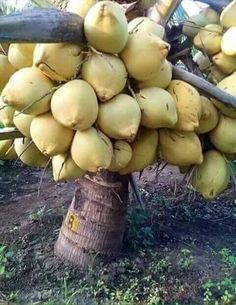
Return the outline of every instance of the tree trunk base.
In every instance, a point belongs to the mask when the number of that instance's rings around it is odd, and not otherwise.
[[[85,268],[92,264],[96,264],[102,262],[108,262],[119,256],[123,245],[123,238],[126,220],[128,197],[128,187],[129,177],[106,171],[95,174],[87,174],[83,177],[77,180],[74,197],[70,206],[66,217],[62,225],[58,239],[55,245],[55,254],[62,259],[79,266]]]

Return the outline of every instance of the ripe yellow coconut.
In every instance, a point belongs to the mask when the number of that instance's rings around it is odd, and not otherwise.
[[[105,169],[108,169],[111,163],[113,155],[113,147],[111,142],[109,138],[104,134],[100,131],[92,127],[88,129],[83,131],[77,131],[73,140],[71,147],[71,155],[76,164],[82,169],[86,171],[95,172]]]
[[[96,95],[93,89],[86,81],[77,79],[68,82],[61,87],[53,94],[51,102],[51,110],[54,117],[58,122],[64,126],[69,128],[83,130],[88,128],[92,126],[95,122],[97,118],[98,112],[98,104]]]
[[[220,18],[220,22],[223,27],[228,28],[235,26],[236,26],[236,0],[234,0],[228,4],[221,13]]]
[[[126,44],[128,39],[128,25],[124,11],[119,4],[111,1],[100,1],[90,8],[84,20],[84,29],[85,35],[89,45],[102,52],[116,54],[122,51]]]
[[[202,149],[200,141],[198,137],[194,132],[190,131],[180,131],[165,129],[159,129],[160,140],[159,142],[160,146],[160,150],[161,156],[164,160],[170,164],[178,166],[186,166],[196,164],[201,164],[203,160]]]
[[[156,35],[162,39],[163,39],[165,32],[165,30],[163,26],[155,22],[155,21],[148,17],[139,17],[135,18],[128,23],[128,29],[129,33],[136,32],[138,31],[141,32],[151,33]]]
[[[35,44],[29,43],[15,43],[10,45],[8,53],[8,59],[14,68],[18,70],[27,67],[31,67],[33,63],[33,53],[35,48]]]
[[[203,9],[198,13],[202,16],[206,17],[208,21],[208,24],[219,24],[220,20],[220,16],[219,13],[210,7],[208,7]]]
[[[143,170],[146,167],[155,163],[157,158],[158,136],[158,132],[154,129],[150,129],[142,127],[139,131],[135,140],[131,145],[132,149],[132,157],[130,161],[127,166],[120,171],[120,174],[125,175],[123,174],[128,174],[134,172]]]
[[[81,73],[83,79],[89,83],[94,89],[100,101],[104,102],[105,101],[109,100],[113,97],[121,92],[125,87],[128,75],[124,64],[121,59],[114,55],[106,54],[102,55],[90,52],[91,53],[86,62],[83,64]]]
[[[236,26],[234,26],[230,28],[224,33],[221,43],[221,48],[224,53],[229,56],[236,56],[236,38],[235,40],[236,34]]]
[[[186,131],[194,131],[199,125],[199,120],[201,116],[202,108],[201,99],[199,94],[197,90],[186,82],[178,80],[172,80],[168,88],[169,93],[171,94],[174,99],[176,103],[176,107],[178,116],[178,121],[175,127],[176,129]]]
[[[54,43],[48,44],[37,44],[34,52],[33,61],[34,66],[38,68],[46,75],[51,79],[55,81],[67,81],[73,78],[79,72],[83,58],[82,52],[82,48],[79,44],[59,43]]]
[[[195,63],[196,62],[201,72],[202,71],[204,73],[208,73],[210,71],[211,65],[212,65],[210,60],[208,56],[204,55],[201,51],[199,51],[194,55],[193,59]]]
[[[69,1],[66,8],[67,11],[73,13],[80,15],[83,19],[85,17],[89,10],[94,4],[98,2],[97,0],[69,0]]]
[[[211,141],[218,150],[225,153],[236,153],[236,135],[235,137],[236,131],[236,119],[233,119],[223,115],[221,115],[219,121],[219,122],[215,129],[211,131],[209,135]]]
[[[165,89],[168,87],[171,81],[172,77],[172,67],[171,63],[166,60],[165,60],[159,72],[152,78],[148,80],[144,81],[140,81],[138,82],[138,86],[140,89],[144,88],[153,87],[157,87]]]
[[[25,138],[19,138],[14,140],[14,147],[17,155],[20,160],[24,163],[29,166],[36,167],[45,167],[47,164],[49,160],[44,154],[42,154],[36,146],[31,139]]]
[[[2,102],[0,98],[0,123],[1,123],[6,127],[10,127],[14,126],[13,120],[15,109],[10,106]]]
[[[108,170],[113,172],[117,172],[126,167],[127,165],[130,161],[132,157],[132,149],[130,145],[126,142],[121,140],[119,140],[115,142],[113,146],[113,157],[110,165],[108,169]]]
[[[209,82],[210,82],[217,85],[217,84],[225,78],[228,76],[225,74],[214,65],[211,65],[210,69],[210,73],[209,73],[207,78]]]
[[[206,133],[210,131],[215,128],[219,120],[219,114],[212,101],[206,97],[202,96],[201,95],[202,109],[202,113],[201,117],[199,121],[199,126],[196,130],[197,133],[200,134]]]
[[[43,74],[39,69],[35,68],[24,68],[14,73],[5,87],[2,92],[2,97],[4,102],[10,106],[14,107],[17,110],[27,114],[33,115],[37,115],[46,112],[50,109],[50,101],[52,94],[53,85],[52,81]]]
[[[213,64],[214,63],[223,73],[227,74],[231,74],[234,71],[236,70],[236,57],[229,56],[225,54],[222,52],[221,52],[212,57]]]
[[[32,121],[34,117],[34,116],[29,115],[16,111],[14,117],[13,121],[18,130],[26,137],[29,138],[31,138],[30,131],[30,126]]]
[[[0,140],[0,160],[13,160],[17,158],[17,156],[14,148],[13,141],[14,140]]]
[[[236,81],[236,74],[232,74],[221,81],[217,86],[217,87],[230,94],[234,96],[236,96],[236,85],[235,87]],[[214,104],[220,111],[222,113],[232,118],[235,118],[236,120],[236,109],[225,105],[222,103],[216,100],[214,100]]]
[[[66,153],[62,154],[52,157],[52,165],[53,175],[54,181],[61,181],[78,179],[80,177],[86,172],[82,170],[82,169],[78,167],[71,157],[70,153]]]
[[[217,24],[209,24],[199,31],[197,35],[195,36],[193,41],[194,45],[196,48],[204,51],[208,54],[215,54],[221,51],[221,44],[223,29],[223,27]]]
[[[8,60],[8,57],[6,55],[0,54],[0,92],[1,92],[7,83],[12,74],[16,71],[15,69]]]
[[[134,140],[135,137],[138,130],[141,118],[141,111],[139,106],[136,100],[132,97],[126,94],[119,94],[106,103],[102,103],[99,108],[98,118],[97,123],[100,129],[108,136],[115,139],[126,140],[129,142]]]
[[[177,116],[176,105],[174,100],[171,94],[167,91],[161,88],[153,87],[145,88],[140,90],[138,94],[136,94],[137,100],[139,104],[141,111],[141,125],[150,128],[173,128],[177,122],[178,118]]]
[[[215,150],[211,150],[204,153],[202,165],[197,166],[193,174],[192,179],[192,184],[195,189],[200,193],[201,193],[204,198],[208,199],[212,199],[214,198],[226,189],[228,184],[230,180],[230,175],[228,167],[224,157],[221,153]]]
[[[194,15],[190,17],[184,22],[183,27],[183,34],[190,38],[194,38],[200,30],[201,28],[205,26],[209,23],[207,18],[206,17],[199,14],[198,15]]]
[[[52,156],[60,154],[66,152],[69,148],[71,144],[73,138],[74,132],[70,129],[63,126],[56,121],[53,117],[51,113],[45,113],[47,114],[42,114],[34,118],[31,123],[30,130],[31,137],[38,148],[42,153],[48,156]]]
[[[163,65],[170,48],[169,44],[165,42],[157,36],[151,33],[141,32],[137,32],[130,34],[127,44],[123,51],[119,54],[121,58],[124,62],[128,71],[129,75],[137,80],[144,81],[155,77],[160,70]]]

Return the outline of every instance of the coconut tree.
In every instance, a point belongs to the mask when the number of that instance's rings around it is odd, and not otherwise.
[[[55,246],[55,252],[58,256],[75,264],[84,267],[93,262],[106,261],[112,259],[118,255],[121,251],[127,211],[129,190],[129,182],[133,182],[131,175],[122,175],[107,171],[102,171],[96,174],[88,173],[78,179],[76,183],[73,199],[60,231],[58,239]],[[34,42],[61,42],[65,38],[69,41],[82,42],[83,38],[82,29],[82,19],[78,16],[70,15],[65,13],[49,10],[45,11],[27,12],[23,15],[11,16],[1,26],[5,26],[7,39],[11,41],[25,39],[25,30],[28,31],[27,40]],[[149,6],[154,4],[154,8],[160,12],[162,18],[162,22],[166,25],[181,1],[168,1],[168,6],[164,0],[155,3],[142,1],[126,6],[126,11],[134,17],[141,12],[147,14]],[[218,90],[213,86],[195,76],[190,74],[175,67],[173,68],[174,76],[179,79],[186,80],[205,92],[218,99],[236,107],[236,102],[234,98]],[[39,6],[51,8],[54,5],[60,8],[64,7],[67,1],[34,0],[33,2]],[[22,27],[18,29],[12,29],[8,25],[17,20]],[[169,40],[173,39],[178,44],[183,42],[175,38],[171,30],[168,36]],[[40,32],[34,25],[36,21],[40,26]],[[24,22],[21,22],[23,17]],[[65,32],[69,34],[64,35]]]

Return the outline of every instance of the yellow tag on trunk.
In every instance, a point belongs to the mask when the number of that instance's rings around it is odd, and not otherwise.
[[[67,214],[65,222],[66,224],[72,231],[77,232],[79,225],[79,220],[78,216],[73,213],[70,211],[68,211],[68,214]]]

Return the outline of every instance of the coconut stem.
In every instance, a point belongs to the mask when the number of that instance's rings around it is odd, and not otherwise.
[[[6,16],[1,16],[0,21],[0,42],[12,42],[47,43],[60,42],[83,43],[85,39],[83,31],[83,19],[79,15],[54,9],[40,9],[34,10],[34,9],[14,13]]]
[[[43,172],[40,178],[39,187],[38,188],[37,197],[41,196],[40,195],[40,192],[43,180],[43,178],[49,165],[51,161],[51,159],[50,157],[46,164],[43,170]]]
[[[195,87],[199,90],[203,92],[206,96],[209,96],[228,106],[235,108],[236,108],[236,97],[233,96],[218,88],[214,85],[199,77],[189,72],[175,66],[173,66],[173,79],[182,80],[187,82]]]
[[[133,174],[131,174],[130,179],[130,184],[133,191],[138,202],[143,209],[145,208],[145,206],[140,194],[139,190],[137,186],[136,181]]]
[[[14,166],[16,166],[17,162],[20,158],[26,151],[30,146],[33,142],[32,139],[27,145],[25,148],[17,158],[15,162],[14,161]]]

